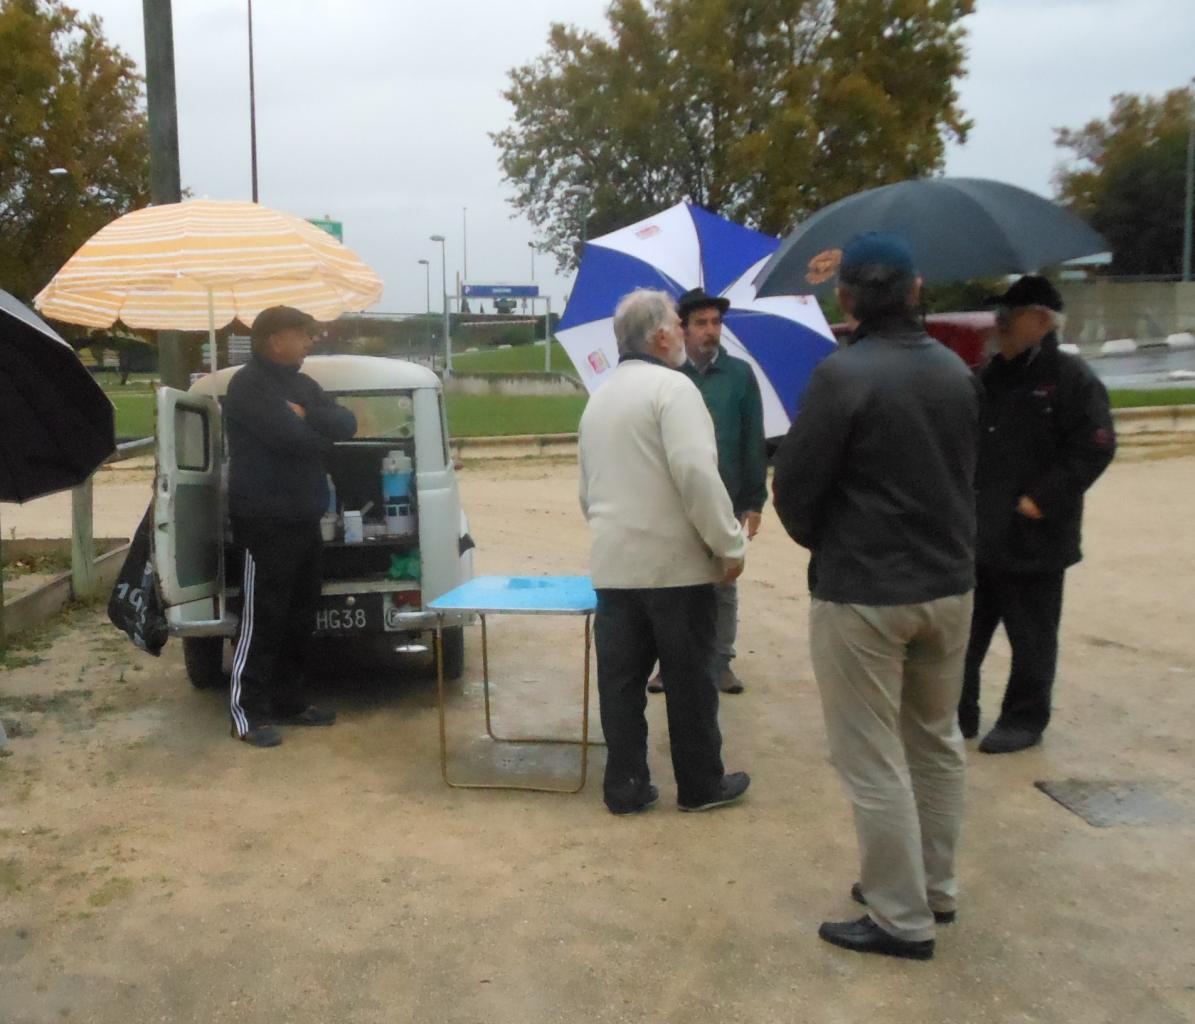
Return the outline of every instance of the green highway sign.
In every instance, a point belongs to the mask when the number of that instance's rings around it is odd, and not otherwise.
[[[308,222],[332,235],[339,242],[343,243],[343,226],[342,222],[326,219],[322,219],[308,218]]]

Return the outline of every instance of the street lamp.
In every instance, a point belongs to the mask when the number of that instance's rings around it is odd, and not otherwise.
[[[419,259],[417,262],[425,267],[426,303],[426,312],[430,315],[430,261],[426,259]]]
[[[535,244],[531,242],[526,243],[531,251],[531,276],[530,280],[533,285],[535,282]]]
[[[467,256],[467,205],[462,208],[462,229],[463,235],[462,264],[462,279],[464,283],[468,283]]]
[[[248,30],[249,84],[251,163],[251,190],[253,203],[258,203],[258,177],[255,102],[255,91],[252,0],[247,0]]]
[[[432,351],[432,336],[430,316],[430,261],[426,259],[418,259],[418,264],[423,265],[425,269],[425,279],[427,326],[427,337],[429,356]]]
[[[1182,280],[1189,283],[1192,279],[1192,243],[1193,221],[1195,217],[1195,87],[1189,91],[1192,102],[1189,117],[1188,140],[1186,165],[1184,235],[1182,262]],[[1191,84],[1195,86],[1195,77]]]
[[[585,201],[580,207],[579,218],[580,222],[580,241],[583,249],[587,239],[587,221],[592,209],[593,189],[584,185],[577,184],[565,189],[564,194],[579,197]]]
[[[446,238],[442,235],[437,234],[430,236],[430,240],[441,244],[442,258],[443,317],[444,325],[444,344],[445,348],[444,377],[451,376],[452,360],[449,315],[449,296],[447,290],[446,263]]]

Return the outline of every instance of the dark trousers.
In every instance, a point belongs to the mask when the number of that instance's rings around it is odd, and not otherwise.
[[[598,589],[595,628],[601,720],[608,750],[604,784],[605,801],[612,806],[630,806],[643,801],[650,780],[647,759],[646,684],[653,665],[658,659],[664,688],[672,760],[679,803],[697,805],[716,794],[724,772],[721,756],[721,737],[717,721],[718,693],[713,673],[716,600],[712,584],[654,589]]]
[[[1055,675],[1063,590],[1064,572],[1033,574],[1009,573],[978,566],[969,644],[965,661],[963,689],[960,701],[960,717],[978,716],[981,666],[996,628],[1002,621],[1012,650],[1011,669],[997,725],[1043,732],[1050,720],[1051,693]]]
[[[234,541],[244,552],[241,613],[234,656],[230,693],[230,711],[237,734],[242,736],[250,729],[306,707],[303,678],[321,585],[322,545],[318,522],[271,519],[233,518]]]

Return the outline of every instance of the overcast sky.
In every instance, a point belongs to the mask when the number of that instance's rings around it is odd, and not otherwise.
[[[488,132],[505,126],[510,109],[501,96],[507,70],[544,52],[549,24],[554,20],[601,30],[606,0],[255,0],[254,29],[260,201],[304,217],[330,216],[344,223],[345,242],[382,275],[386,289],[377,310],[418,313],[426,304],[423,258],[432,260],[432,309],[439,308],[440,251],[429,235],[446,235],[449,282],[462,267],[463,208],[467,207],[467,275],[472,282],[526,282],[532,274],[531,225],[513,218]],[[968,19],[968,76],[960,84],[962,107],[976,124],[967,144],[951,148],[946,173],[997,178],[1049,195],[1060,151],[1053,146],[1053,129],[1104,116],[1115,92],[1160,93],[1195,77],[1195,3],[1191,0],[979,0],[977,13]],[[250,183],[246,3],[242,0],[177,0],[173,12],[182,180],[198,196],[248,199]],[[141,0],[73,0],[80,11],[101,15],[108,38],[144,66]],[[535,280],[549,289],[558,312],[570,283],[554,276],[551,256],[535,257]]]

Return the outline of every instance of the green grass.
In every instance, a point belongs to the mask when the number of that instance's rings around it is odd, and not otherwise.
[[[132,375],[128,384],[122,386],[116,374],[104,373],[95,378],[114,405],[116,433],[119,440],[134,440],[154,436],[154,414],[153,375]]]
[[[522,345],[504,349],[497,348],[467,353],[453,353],[453,370],[464,373],[543,373],[544,363],[544,351],[541,345]],[[560,343],[553,341],[551,363],[553,372],[563,373],[575,379],[579,379],[575,369]]]
[[[449,432],[451,437],[478,437],[523,434],[575,433],[587,400],[587,395],[518,396],[450,394],[446,397]]]
[[[1195,388],[1166,388],[1164,389],[1131,389],[1115,390],[1110,392],[1111,404],[1114,409],[1136,408],[1195,404]]]

